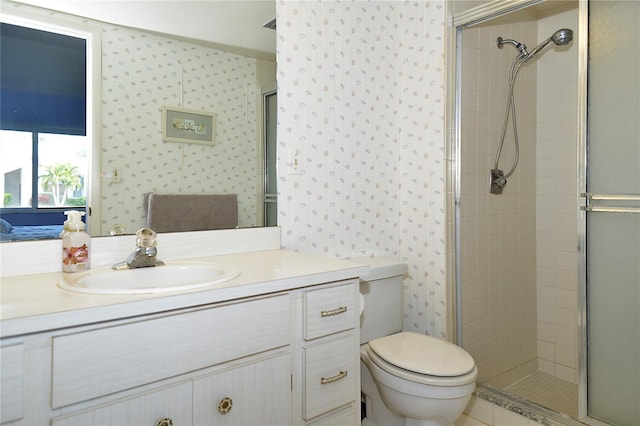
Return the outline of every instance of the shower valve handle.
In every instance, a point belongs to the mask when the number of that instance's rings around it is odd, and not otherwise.
[[[502,194],[503,190],[507,183],[507,180],[505,176],[503,171],[498,169],[491,169],[491,176],[490,180],[491,184],[490,189],[490,193],[495,194]]]

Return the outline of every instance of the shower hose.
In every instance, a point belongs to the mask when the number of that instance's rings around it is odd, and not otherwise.
[[[504,179],[506,179],[512,175],[516,168],[519,160],[519,147],[518,134],[514,93],[514,87],[517,75],[521,67],[526,63],[529,58],[527,55],[520,53],[513,61],[510,69],[509,86],[509,90],[507,103],[504,120],[502,128],[500,141],[496,155],[494,169],[499,169],[499,163],[504,143],[509,117],[511,115],[514,136],[515,152],[514,162],[510,170],[504,175]]]

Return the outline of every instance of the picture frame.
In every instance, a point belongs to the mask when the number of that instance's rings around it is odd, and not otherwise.
[[[167,142],[190,143],[210,145],[215,145],[215,114],[209,112],[199,111],[167,106],[162,106],[162,139]]]

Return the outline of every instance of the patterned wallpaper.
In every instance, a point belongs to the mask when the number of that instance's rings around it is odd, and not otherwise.
[[[117,26],[102,24],[102,233],[107,232],[108,226],[117,223],[123,224],[129,234],[144,225],[143,194],[147,192],[166,193],[239,193],[239,226],[252,226],[256,224],[258,185],[260,172],[258,159],[259,125],[255,99],[261,92],[256,83],[256,60],[210,48]],[[161,109],[163,105],[213,112],[216,116],[216,146],[164,142],[161,138]],[[122,183],[113,183],[112,172],[116,167],[121,171]]]
[[[445,215],[444,55],[445,1],[302,2],[277,0],[278,36],[278,130],[279,220],[284,248],[338,258],[375,255],[397,258],[410,265],[405,292],[404,329],[446,337],[448,304],[446,284]],[[239,182],[256,182],[256,177],[238,162],[251,163],[255,126],[243,115],[252,113],[247,101],[253,96],[253,62],[231,54],[125,28],[105,25],[102,36],[103,62],[103,188],[103,229],[114,223],[123,223],[129,232],[143,223],[140,199],[145,191],[170,192],[182,190],[198,193],[214,188],[235,189]],[[165,143],[160,138],[160,107],[166,104],[218,113],[217,143],[215,147]],[[241,201],[241,223],[251,215],[251,200]],[[289,174],[290,155],[299,155],[299,174]],[[110,182],[112,167],[122,168],[122,184]],[[221,84],[233,83],[223,90]]]
[[[279,222],[283,230],[283,246],[288,249],[340,258],[376,255],[400,259],[409,265],[409,276],[406,281],[404,329],[446,337],[447,299],[445,245],[445,204],[444,65],[445,1],[300,2],[279,0],[277,4],[278,34],[278,59]],[[291,158],[299,157],[299,174],[288,173]]]

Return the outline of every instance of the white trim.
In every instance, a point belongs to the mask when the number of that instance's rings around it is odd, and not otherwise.
[[[101,28],[97,22],[52,12],[44,9],[19,4],[6,0],[0,0],[1,11],[0,18],[3,22],[66,35],[82,38],[87,38],[95,33],[100,34]]]
[[[89,235],[102,235],[101,217],[102,209],[101,205],[102,165],[101,159],[102,145],[102,137],[101,133],[102,123],[101,101],[102,97],[101,83],[102,79],[102,68],[101,31],[98,26],[87,38],[87,86],[87,108],[88,112],[87,121],[87,133],[91,141],[90,185],[88,189],[87,206],[87,222]]]
[[[545,0],[495,0],[495,1],[477,6],[461,13],[457,15],[453,16],[453,24],[454,28],[461,27],[488,21],[497,17],[538,4]]]

